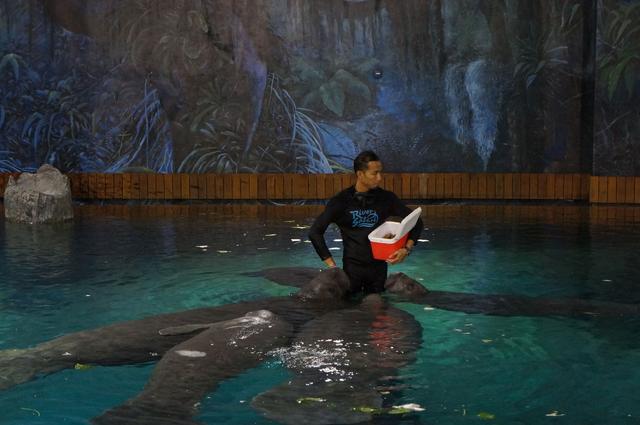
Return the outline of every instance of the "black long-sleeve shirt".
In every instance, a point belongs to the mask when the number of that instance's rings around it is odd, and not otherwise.
[[[328,259],[331,255],[324,238],[324,233],[331,222],[335,223],[339,228],[342,236],[344,248],[343,260],[363,264],[379,261],[374,259],[368,237],[369,233],[392,216],[406,217],[411,211],[394,193],[380,188],[373,189],[363,193],[356,193],[355,187],[351,186],[331,198],[322,214],[317,217],[310,230],[309,237],[317,253],[322,260]],[[416,243],[423,229],[422,219],[418,219],[416,224],[409,234],[409,238]]]

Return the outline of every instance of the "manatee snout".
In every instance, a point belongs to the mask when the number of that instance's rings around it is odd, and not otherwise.
[[[389,293],[395,294],[412,298],[426,295],[429,291],[425,287],[415,280],[403,273],[396,273],[389,276],[386,281],[384,286],[386,291]]]
[[[302,287],[296,296],[304,300],[335,300],[344,299],[349,292],[350,286],[350,282],[348,277],[342,268],[334,267],[329,269],[324,270],[308,283]]]

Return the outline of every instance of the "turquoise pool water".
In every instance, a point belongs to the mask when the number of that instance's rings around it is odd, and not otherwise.
[[[276,266],[320,266],[311,245],[304,240],[313,214],[262,214],[259,218],[243,217],[214,208],[199,208],[195,214],[173,217],[126,217],[108,212],[87,214],[81,206],[73,224],[36,228],[0,221],[0,349],[27,347],[67,333],[156,314],[288,294],[295,290],[257,277],[246,277],[243,272]],[[393,404],[416,403],[426,410],[401,416],[380,415],[375,423],[440,424],[492,423],[501,424],[627,424],[640,423],[640,319],[577,319],[561,317],[502,317],[437,310],[407,302],[395,305],[412,314],[424,329],[416,361],[400,370]],[[526,217],[504,214],[500,206],[481,216],[466,214],[463,206],[460,216],[450,214],[427,216],[420,246],[406,263],[391,270],[405,272],[432,289],[486,294],[499,293],[557,298],[569,297],[628,303],[640,303],[637,269],[640,249],[640,225],[614,219],[604,222],[591,220],[587,207],[573,207],[568,219],[549,218],[547,209]],[[153,364],[62,371],[0,392],[0,425],[49,424],[81,424],[140,392],[153,369]],[[248,405],[256,395],[292,376],[278,359],[273,359],[226,382],[203,401],[198,419],[205,424],[273,424]],[[340,248],[338,232],[332,228],[327,235],[330,247]]]

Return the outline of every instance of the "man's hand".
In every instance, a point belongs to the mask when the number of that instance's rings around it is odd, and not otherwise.
[[[329,268],[333,268],[336,267],[336,264],[333,258],[331,257],[330,257],[326,259],[325,258],[324,262]]]
[[[386,260],[389,264],[393,265],[401,263],[409,254],[409,250],[406,248],[400,248]]]

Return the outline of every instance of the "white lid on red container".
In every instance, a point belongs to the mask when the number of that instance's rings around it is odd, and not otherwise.
[[[422,211],[419,206],[403,219],[400,223],[388,222],[388,221],[384,223],[368,235],[368,239],[372,242],[376,242],[388,244],[396,242],[406,234],[415,226],[417,221],[420,216]],[[392,239],[383,238],[384,233],[388,232],[395,233],[395,235]]]

